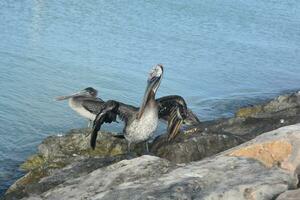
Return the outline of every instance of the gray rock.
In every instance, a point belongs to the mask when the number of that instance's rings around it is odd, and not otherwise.
[[[298,174],[300,167],[300,124],[289,126],[265,133],[254,139],[241,145],[224,152],[201,161],[193,162],[185,164],[176,164],[161,158],[147,155],[128,160],[123,160],[117,163],[97,169],[88,174],[82,174],[78,177],[68,176],[68,180],[41,194],[36,193],[24,199],[47,199],[51,200],[88,199],[128,199],[132,200],[137,199],[188,199],[211,200],[270,200],[274,199],[281,194],[283,196],[286,191],[298,188]],[[61,171],[67,171],[74,166],[63,168]],[[286,194],[291,196],[292,191]],[[53,175],[47,178],[50,179]]]
[[[281,194],[276,200],[299,200],[300,198],[300,189],[296,189],[298,190],[293,190],[287,191]]]
[[[129,155],[120,155],[122,156],[106,157],[101,157],[97,158],[97,157],[84,158],[80,160],[75,161],[66,167],[60,170],[58,169],[54,170],[51,174],[51,175],[43,178],[37,183],[30,184],[25,187],[24,189],[25,189],[27,193],[32,193],[39,194],[49,190],[50,189],[60,184],[65,182],[70,179],[79,177],[83,175],[85,175],[99,168],[107,166],[119,161],[132,158],[134,158]]]
[[[184,130],[176,139],[170,142],[167,141],[165,135],[156,138],[150,146],[151,153],[162,158],[168,159],[172,164],[168,163],[168,170],[175,169],[178,167],[175,163],[188,163],[192,161],[198,161],[206,157],[214,155],[250,140],[261,134],[281,127],[300,122],[300,100],[299,93],[293,93],[288,95],[284,95],[264,104],[240,109],[233,118],[227,119],[221,119],[202,123],[197,126]],[[70,132],[62,137],[57,136],[53,136],[46,138],[39,147],[39,153],[31,158],[23,164],[23,168],[29,172],[26,175],[11,186],[4,199],[19,199],[28,195],[34,196],[34,194],[43,196],[47,191],[62,185],[67,184],[69,180],[79,178],[95,170],[119,161],[124,158],[131,158],[144,153],[143,144],[134,146],[134,156],[126,156],[127,150],[127,142],[123,139],[113,137],[111,133],[100,133],[97,142],[97,148],[93,152],[89,146],[89,137],[85,136],[89,129],[78,129]],[[285,165],[288,168],[296,165],[291,162]],[[281,185],[281,181],[279,186],[286,187],[286,185]],[[228,162],[236,162],[229,159]],[[202,188],[202,184],[198,187]],[[204,195],[203,191],[200,195]]]

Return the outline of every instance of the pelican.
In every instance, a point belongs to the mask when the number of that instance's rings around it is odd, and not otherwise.
[[[94,121],[97,114],[103,109],[105,105],[105,101],[98,97],[97,98],[98,91],[90,86],[86,88],[73,94],[65,96],[60,96],[55,98],[55,100],[60,101],[65,100],[69,100],[69,106],[82,117],[87,118],[90,122]],[[168,122],[170,119],[170,115],[171,111],[174,107],[178,107],[183,115],[183,125],[196,125],[200,123],[200,121],[194,113],[188,108],[184,98],[178,95],[169,95],[156,99],[158,106],[159,111],[158,113],[159,119],[163,122]],[[128,104],[121,103],[124,112],[137,111],[140,109]]]
[[[182,97],[176,95],[163,97],[158,99],[155,99],[156,92],[160,85],[163,74],[163,66],[158,63],[151,71],[148,78],[147,85],[140,108],[128,105],[118,101],[110,100],[102,104],[103,106],[101,110],[97,115],[94,121],[92,134],[90,144],[93,149],[95,148],[96,144],[97,134],[103,123],[109,123],[116,122],[118,116],[125,124],[123,131],[124,136],[128,143],[128,148],[129,152],[131,143],[138,143],[146,141],[146,148],[149,152],[147,140],[153,136],[154,132],[157,128],[159,118],[168,121],[168,139],[171,140],[176,136],[181,125],[185,121],[188,123],[200,123],[199,119],[188,109],[184,100]]]
[[[67,100],[69,100],[69,106],[80,115],[83,117],[88,119],[90,125],[90,122],[94,121],[97,114],[102,108],[102,107],[104,103],[103,99],[97,98],[98,91],[95,89],[91,87],[87,87],[87,88],[73,94],[65,96],[61,96],[54,98],[58,101]]]

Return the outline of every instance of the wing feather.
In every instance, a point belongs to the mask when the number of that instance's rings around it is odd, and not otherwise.
[[[130,105],[119,102],[118,101],[119,105],[118,112],[118,117],[123,121],[126,123],[127,123],[127,121],[137,113],[138,109],[139,108]]]
[[[82,102],[82,106],[90,112],[94,114],[98,114],[104,107],[105,102],[103,100],[99,98],[94,98],[96,99],[84,99]]]
[[[189,109],[188,110],[187,105],[185,101],[181,96],[175,95],[169,95],[171,96],[166,96],[156,99],[157,103],[158,103],[159,113],[159,118],[164,120],[167,121],[168,125],[168,140],[171,140],[175,138],[178,134],[180,130],[180,128],[182,124],[187,122],[190,124],[197,124],[200,122],[196,115]]]
[[[172,112],[171,110],[170,116],[168,122],[168,130],[167,128],[168,136],[168,141],[172,140],[173,139],[177,136],[180,131],[180,128],[183,122],[182,112],[182,108],[178,106],[179,107],[173,107]]]
[[[93,149],[95,149],[96,145],[97,135],[98,132],[101,128],[102,124],[116,122],[117,117],[118,117],[123,121],[127,122],[132,116],[134,116],[138,108],[117,101],[111,100],[108,101],[103,103],[98,107],[101,107],[95,118],[93,125],[93,128],[91,137],[90,144]]]
[[[118,114],[119,103],[115,101],[107,101],[107,102],[103,104],[103,107],[98,114],[97,114],[93,123],[93,128],[91,137],[90,142],[92,149],[95,149],[98,132],[100,130],[103,123],[110,123],[115,122]]]
[[[184,98],[178,95],[168,95],[170,96],[166,96],[156,99],[157,102],[159,107],[159,118],[166,121],[169,121],[169,117],[171,112],[174,107],[181,107],[181,109],[183,120],[184,123],[190,125],[195,125],[200,123],[200,121],[196,115],[188,108]]]

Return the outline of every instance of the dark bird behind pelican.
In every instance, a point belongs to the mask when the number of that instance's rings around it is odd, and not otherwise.
[[[168,136],[169,140],[173,139],[177,134],[182,123],[186,120],[187,123],[199,123],[198,118],[188,109],[184,100],[182,97],[176,95],[163,97],[155,100],[155,95],[162,79],[163,71],[163,65],[156,65],[151,71],[148,78],[146,90],[140,108],[128,105],[117,101],[111,100],[103,103],[103,107],[94,120],[93,129],[91,139],[91,147],[94,149],[96,145],[97,134],[103,123],[110,123],[115,122],[118,116],[125,124],[123,131],[124,137],[128,142],[129,150],[131,143],[137,143],[145,141],[152,137],[157,127],[159,118],[168,121]]]

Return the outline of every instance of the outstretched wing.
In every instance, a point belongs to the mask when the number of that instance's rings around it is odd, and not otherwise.
[[[167,121],[169,120],[169,117],[172,109],[177,106],[180,106],[184,115],[183,117],[184,119],[184,124],[191,125],[196,125],[200,123],[200,121],[196,115],[188,108],[187,109],[187,105],[183,97],[176,95],[169,95],[171,96],[167,96],[156,99],[157,102],[159,107],[159,118],[164,120]]]
[[[125,104],[121,102],[117,102],[119,103],[118,113],[118,117],[123,121],[126,123],[127,123],[127,120],[132,116],[133,116],[138,112],[139,108],[132,106],[128,104]]]
[[[156,101],[158,104],[159,113],[158,114],[160,119],[162,119],[168,122],[171,115],[169,114],[173,111],[174,107],[181,106],[185,111],[187,108],[185,101],[181,96],[175,95],[169,95],[171,96],[166,96],[156,99]]]
[[[98,98],[93,99],[89,98],[82,100],[82,105],[85,109],[94,114],[98,114],[104,107],[105,102],[102,99]]]
[[[108,101],[105,103],[103,103],[103,107],[98,114],[97,114],[93,123],[93,128],[91,137],[90,144],[93,149],[95,149],[96,145],[97,135],[103,123],[110,123],[116,120],[118,112],[119,103],[115,101]]]
[[[201,122],[200,121],[192,111],[187,108],[187,105],[185,101],[181,96],[175,95],[169,95],[171,96],[167,96],[156,99],[157,103],[158,103],[159,113],[159,118],[164,120],[168,122],[168,140],[170,140],[176,137],[176,136],[179,132],[180,128],[183,123],[193,124],[197,124]]]
[[[118,117],[123,121],[127,122],[129,118],[135,115],[138,108],[119,102],[112,100],[110,100],[102,104],[102,108],[96,116],[93,124],[93,128],[91,137],[90,144],[93,149],[95,149],[98,131],[100,130],[103,123],[109,123],[116,122],[117,117]]]

